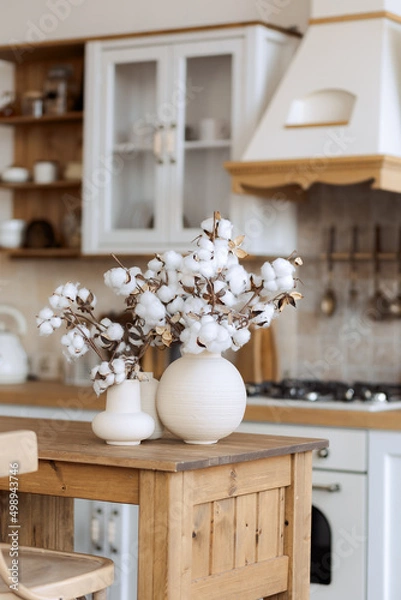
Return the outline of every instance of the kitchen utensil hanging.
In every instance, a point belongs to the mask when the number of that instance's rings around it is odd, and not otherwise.
[[[376,225],[375,229],[374,250],[373,254],[374,272],[373,283],[374,287],[373,294],[368,301],[367,308],[367,316],[372,320],[377,321],[381,321],[389,316],[389,300],[380,287],[380,263],[381,241],[381,229],[379,225]]]
[[[336,227],[332,226],[329,231],[329,235],[327,259],[328,280],[326,289],[322,297],[320,304],[320,308],[322,313],[327,316],[332,316],[335,311],[337,303],[337,299],[333,287],[333,255],[335,244],[335,228]]]
[[[356,308],[358,297],[358,291],[356,283],[357,279],[356,256],[358,249],[358,226],[353,226],[351,234],[351,240],[350,263],[350,284],[348,301],[349,303],[349,307],[353,312]]]
[[[389,304],[389,312],[393,318],[401,318],[401,228],[400,226],[398,237],[398,252],[397,256],[398,268],[398,275],[397,284],[396,295]]]

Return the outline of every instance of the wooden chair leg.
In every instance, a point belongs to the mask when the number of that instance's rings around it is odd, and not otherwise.
[[[93,600],[107,600],[107,589],[105,589],[94,593],[93,596]]]

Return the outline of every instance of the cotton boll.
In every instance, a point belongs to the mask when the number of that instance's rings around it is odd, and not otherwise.
[[[278,277],[283,277],[294,274],[295,269],[294,265],[287,260],[282,258],[278,258],[273,261],[272,266],[275,272],[277,278]]]
[[[213,252],[214,248],[214,245],[212,241],[206,237],[205,236],[201,236],[198,240],[198,242],[197,243],[200,248]]]
[[[244,292],[246,288],[248,281],[248,274],[244,268],[240,265],[237,265],[230,268],[227,272],[226,278],[229,282],[231,291],[236,295],[238,295]]]
[[[252,278],[253,282],[256,287],[260,287],[263,283],[262,277],[258,275],[253,274]]]
[[[73,339],[71,344],[75,350],[80,351],[83,347],[85,343],[84,339],[82,337],[76,336]]]
[[[196,297],[191,296],[184,301],[184,306],[183,308],[185,313],[192,313],[200,315],[205,309],[207,313],[210,309],[207,304],[205,300]]]
[[[60,317],[58,317],[55,316],[51,318],[49,322],[53,328],[53,329],[57,329],[61,327],[62,321]]]
[[[106,333],[106,335],[109,340],[116,341],[121,340],[124,334],[124,330],[122,326],[118,323],[111,323],[108,327]]]
[[[54,330],[50,322],[48,321],[43,321],[39,326],[39,334],[42,336],[47,336],[52,334]]]
[[[175,285],[179,283],[179,274],[177,271],[173,270],[169,269],[171,270],[167,270],[166,275],[166,282],[167,280],[169,286]]]
[[[111,364],[114,373],[125,373],[125,361],[122,359],[114,359]]]
[[[39,313],[38,315],[39,319],[43,320],[47,320],[51,319],[54,315],[54,312],[48,307],[44,307]]]
[[[162,258],[165,264],[166,269],[169,270],[176,270],[181,268],[183,259],[182,255],[172,250],[165,252],[162,256]]]
[[[184,273],[181,277],[181,284],[184,286],[189,288],[194,286],[194,277],[192,273]]]
[[[292,276],[288,275],[283,277],[278,277],[276,281],[277,283],[278,289],[282,291],[289,291],[293,289],[294,287],[294,280]]]
[[[164,320],[166,315],[166,311],[164,306],[156,296],[150,292],[146,290],[141,296],[136,307],[136,311],[138,316],[142,317],[149,326],[155,326],[161,324]]]
[[[110,372],[109,363],[106,361],[102,361],[98,368],[98,371],[99,375],[105,376]]]
[[[88,289],[84,287],[79,290],[77,296],[83,303],[87,303],[90,298],[90,305],[93,309],[95,307],[97,303],[97,299],[95,295]]]
[[[208,279],[215,277],[217,273],[216,264],[214,261],[210,260],[211,261],[202,261],[198,263],[198,273],[202,276]]]
[[[266,327],[270,325],[275,313],[274,303],[269,303],[264,306],[263,311],[257,315],[252,319],[252,323],[259,326]]]
[[[273,293],[278,291],[278,287],[277,282],[276,280],[268,281],[265,280],[264,285],[264,290],[265,290],[269,293]]]
[[[199,334],[199,340],[202,344],[207,345],[211,341],[216,339],[218,335],[218,330],[219,326],[216,322],[212,320],[211,322],[201,323],[201,328]]]
[[[226,281],[216,280],[213,285],[214,289],[214,292],[217,293],[227,287]]]
[[[176,297],[172,302],[168,304],[167,308],[168,312],[172,315],[177,313],[177,312],[181,313],[184,309],[184,302],[183,298],[179,297]]]
[[[137,285],[136,279],[136,275],[140,273],[140,269],[134,267],[128,270],[128,271],[118,266],[118,268],[114,268],[108,271],[104,275],[104,279],[105,285],[113,290],[116,295],[129,296],[135,289]]]
[[[127,278],[127,274],[126,270],[120,267],[116,267],[109,270],[104,273],[104,281],[106,286],[112,288],[112,289],[117,288],[121,286],[126,283]]]
[[[191,273],[197,273],[198,271],[198,266],[199,264],[197,260],[195,260],[194,256],[195,255],[191,254],[186,256],[183,260],[183,268]]]
[[[123,373],[119,373],[115,374],[115,382],[116,384],[120,384],[126,380],[126,376],[125,372]]]
[[[262,265],[261,270],[261,274],[264,280],[267,281],[271,281],[275,279],[276,275],[275,271],[272,266],[269,262],[266,262]]]
[[[233,253],[229,253],[227,257],[226,264],[225,266],[228,268],[239,264],[239,260],[237,256]]]
[[[170,286],[164,285],[160,287],[161,288],[157,291],[157,295],[160,300],[164,303],[168,303],[174,298],[175,294],[175,293]]]
[[[218,223],[218,227],[217,229],[219,237],[225,239],[229,240],[230,239],[232,235],[233,227],[232,223],[228,220],[223,218]]]
[[[214,218],[212,217],[210,217],[201,222],[201,228],[205,231],[209,233],[213,233],[214,231]]]
[[[210,261],[212,258],[212,252],[208,250],[204,249],[200,249],[197,253],[199,260],[206,261]]]
[[[225,306],[232,307],[236,304],[237,300],[237,299],[231,291],[227,291],[220,299],[220,300]]]
[[[76,300],[78,289],[79,284],[78,283],[74,284],[71,282],[67,282],[64,286],[62,290],[62,295],[67,298],[73,302]]]
[[[157,274],[163,267],[163,262],[159,259],[156,256],[155,258],[148,262],[148,269],[149,269],[156,272]]]
[[[235,331],[232,336],[233,344],[232,348],[233,350],[237,350],[244,345],[250,340],[251,334],[248,328],[243,328]]]

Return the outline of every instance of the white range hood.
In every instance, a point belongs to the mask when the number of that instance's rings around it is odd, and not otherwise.
[[[233,177],[233,189],[238,193],[271,193],[271,188],[293,185],[306,189],[316,182],[335,184],[350,184],[371,180],[374,188],[401,192],[401,0],[313,0],[310,24],[294,58],[258,126],[240,162],[227,163],[226,167]]]

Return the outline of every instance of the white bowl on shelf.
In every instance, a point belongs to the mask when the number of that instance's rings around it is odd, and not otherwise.
[[[3,172],[1,176],[2,181],[8,183],[23,183],[29,180],[30,175],[29,170],[23,167],[13,166],[6,168]]]
[[[23,240],[26,223],[26,221],[22,219],[10,219],[8,220],[0,221],[0,247],[5,248],[18,248],[22,246]]]

